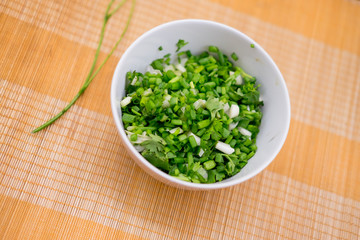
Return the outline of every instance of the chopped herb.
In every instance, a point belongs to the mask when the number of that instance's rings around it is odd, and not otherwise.
[[[189,43],[184,41],[185,40],[180,39],[179,40],[176,45],[177,47],[176,53],[177,52],[183,47]]]
[[[255,48],[255,45],[254,44],[250,44],[251,49],[252,48]]]
[[[166,156],[163,151],[164,151],[164,146],[161,144],[153,140],[147,140],[142,143],[140,145],[146,149],[141,154],[150,162],[155,166],[163,170],[168,171],[170,166],[168,158]]]
[[[213,169],[216,165],[215,161],[214,160],[210,160],[208,161],[203,163],[205,169],[208,170]]]
[[[197,145],[196,141],[194,136],[190,136],[189,138],[189,142],[192,148],[195,148]]]
[[[215,46],[209,46],[209,52],[217,53],[219,51],[217,47]]]
[[[123,122],[128,123],[132,123],[136,118],[136,116],[134,115],[132,115],[125,113],[122,117]]]
[[[238,59],[238,55],[237,57],[236,53],[232,53],[231,56],[231,58],[235,61],[239,60]]]
[[[128,72],[125,79],[130,83],[126,89],[127,94],[121,102],[122,118],[125,129],[130,140],[150,163],[175,178],[194,183],[212,183],[226,179],[238,173],[254,155],[257,149],[256,140],[262,117],[261,108],[264,104],[260,99],[259,87],[256,83],[256,78],[245,72],[242,68],[233,65],[229,58],[215,46],[209,46],[208,51],[204,52],[199,55],[194,55],[189,51],[179,53],[176,57],[176,64],[170,64],[170,53],[159,59],[155,59],[150,65],[152,70],[144,73],[136,72]],[[180,39],[178,43],[178,50],[188,43]],[[234,52],[231,57],[235,62],[238,58]],[[187,62],[182,62],[184,58]]]
[[[162,51],[163,49],[162,45],[161,47],[160,45],[158,48],[159,51]]]

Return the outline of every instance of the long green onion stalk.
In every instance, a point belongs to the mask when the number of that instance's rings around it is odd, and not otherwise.
[[[63,115],[71,108],[84,92],[102,68],[112,55],[122,40],[128,29],[131,20],[133,15],[136,0],[132,0],[132,4],[129,16],[126,23],[125,27],[116,43],[109,53],[97,69],[95,71],[95,68],[98,58],[103,41],[105,34],[106,25],[113,15],[122,7],[126,0],[122,0],[112,11],[111,9],[115,0],[111,0],[107,7],[104,18],[103,23],[100,34],[99,42],[97,48],[92,65],[83,85],[75,96],[65,108],[61,110],[58,114],[37,128],[32,131],[32,133],[38,132],[51,125]]]

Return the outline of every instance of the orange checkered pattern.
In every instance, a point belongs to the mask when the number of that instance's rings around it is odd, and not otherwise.
[[[59,1],[23,0],[1,0],[0,8],[0,238],[5,239],[359,239],[360,231],[360,13],[360,2],[355,0],[245,0],[241,1],[209,0],[137,0],[133,19],[122,43],[76,105],[51,127],[37,134],[29,132],[62,109],[82,85],[92,63],[107,1],[63,0]],[[283,74],[289,90],[292,107],[292,119],[288,138],[279,155],[267,169],[252,179],[231,188],[205,192],[179,190],[160,183],[141,170],[126,153],[112,118],[109,95],[112,76],[118,60],[129,45],[144,32],[162,23],[184,18],[196,18],[212,20],[232,26],[253,38],[273,57]],[[100,56],[100,60],[106,56],[124,28],[131,4],[128,0],[121,10],[110,20]]]

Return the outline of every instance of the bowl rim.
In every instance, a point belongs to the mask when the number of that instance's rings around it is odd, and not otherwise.
[[[139,167],[145,168],[155,174],[160,176],[161,181],[169,185],[170,185],[191,190],[208,190],[225,188],[239,184],[255,176],[265,169],[275,158],[277,156],[284,144],[289,130],[291,118],[291,114],[290,99],[287,87],[284,79],[277,65],[268,53],[254,40],[240,31],[227,25],[213,21],[198,19],[183,19],[181,20],[177,20],[164,23],[153,28],[145,32],[132,43],[125,51],[118,62],[112,79],[110,99],[113,116],[116,125],[122,139],[127,149],[131,151],[132,155],[136,157],[143,165]],[[132,49],[136,47],[136,45],[149,35],[163,28],[178,24],[189,23],[195,23],[193,22],[213,25],[236,33],[246,40],[253,43],[259,51],[261,51],[269,60],[273,66],[278,76],[280,77],[279,82],[282,86],[285,92],[287,113],[286,116],[286,126],[284,126],[285,130],[280,139],[276,149],[274,150],[272,155],[268,157],[268,160],[263,163],[250,173],[243,177],[224,182],[224,181],[213,183],[199,183],[187,182],[173,177],[154,166],[139,153],[127,137],[122,123],[121,116],[118,112],[117,106],[119,102],[116,98],[116,88],[121,81],[119,79],[120,72],[120,67],[123,63]],[[146,172],[154,177],[153,175],[146,171]]]

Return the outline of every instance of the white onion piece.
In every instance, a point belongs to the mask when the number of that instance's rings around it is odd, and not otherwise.
[[[236,129],[236,127],[238,124],[238,122],[234,122],[236,123],[230,123],[228,129],[230,131],[232,131],[235,127]]]
[[[229,104],[227,102],[225,105],[224,103],[224,108],[223,108],[225,113],[228,114],[228,112],[230,108]]]
[[[228,116],[230,117],[228,118],[233,118],[238,116],[239,114],[239,106],[235,104],[231,105]]]
[[[132,81],[131,84],[133,86],[136,84],[137,80],[137,76],[135,76]]]
[[[215,148],[222,152],[226,154],[231,154],[235,151],[230,145],[220,141],[218,141],[218,142],[215,146]]]
[[[184,68],[185,67],[180,64],[176,64],[178,65],[175,65],[176,69],[177,69],[181,72],[184,73],[182,72],[186,72],[186,69]]]
[[[252,133],[246,129],[241,127],[238,128],[238,129],[242,135],[248,136],[251,137]]]
[[[135,133],[133,133],[129,131],[125,130],[125,131],[127,134],[127,136],[132,143],[135,144],[140,144],[145,141],[147,140],[151,140],[151,137],[147,136],[146,137],[146,132],[142,132],[144,133],[142,135],[138,135],[137,139],[136,141],[132,141],[130,140],[130,136],[134,134]]]
[[[145,148],[143,146],[139,145],[134,145],[135,149],[139,152],[141,152],[145,150]]]
[[[204,153],[204,150],[202,149],[201,148],[198,155],[199,155],[201,158]]]
[[[243,84],[243,80],[241,76],[242,75],[238,75],[235,79],[236,80],[235,85],[239,85]]]
[[[146,72],[149,72],[151,74],[158,74],[162,75],[161,71],[153,68],[151,65],[148,65],[146,69]]]
[[[193,103],[196,110],[201,107],[204,107],[206,103],[206,101],[202,99],[198,99],[197,101]]]
[[[146,90],[142,93],[143,96],[147,96],[151,94],[152,93],[152,89],[150,88]]]
[[[164,99],[162,103],[162,107],[165,108],[166,108],[170,107],[170,103],[169,102],[171,98],[171,95],[165,95]]]
[[[169,101],[165,100],[162,102],[162,107],[165,108],[171,107],[170,106],[170,105]]]
[[[179,128],[179,134],[183,132],[183,129],[179,127],[175,128],[174,128],[168,131],[172,134],[174,134]]]
[[[180,59],[180,63],[178,64],[182,64],[180,65],[185,66],[185,64],[188,60],[189,59],[185,57]]]
[[[175,69],[173,65],[166,65],[164,68],[164,72],[166,72],[170,70],[173,71],[175,71]]]
[[[124,107],[128,105],[131,101],[132,97],[127,97],[123,99],[120,103],[121,107]]]

